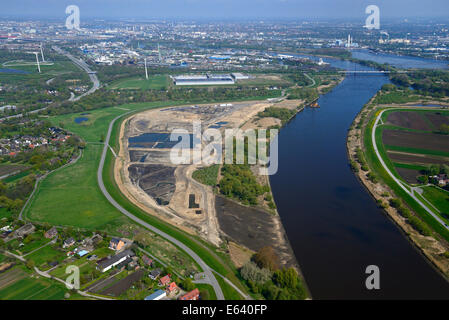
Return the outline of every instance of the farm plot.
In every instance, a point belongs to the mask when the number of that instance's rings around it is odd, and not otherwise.
[[[449,125],[449,116],[441,114],[442,113],[437,112],[435,113],[427,113],[426,115],[427,119],[431,122],[433,126],[437,129],[443,124]]]
[[[436,164],[449,164],[449,157],[442,157],[419,154],[406,153],[393,151],[391,150],[387,152],[388,156],[392,161],[402,163],[408,163],[421,165]]]
[[[388,115],[387,119],[387,123],[397,126],[417,130],[431,130],[429,124],[426,120],[422,114],[416,112],[406,111],[399,111],[397,112],[393,112]]]
[[[406,131],[392,130],[383,130],[382,139],[384,144],[388,146],[397,146],[405,148],[411,148],[429,150],[433,150],[443,152],[449,152],[449,135],[444,135],[428,133],[422,133]]]
[[[102,292],[102,294],[107,295],[109,295],[117,297],[124,293],[125,292],[136,282],[142,278],[144,274],[144,270],[138,270],[117,282]]]
[[[60,300],[64,298],[65,291],[62,286],[51,283],[48,279],[26,277],[19,280],[0,290],[0,299],[5,300]]]
[[[26,169],[27,167],[23,165],[11,164],[4,164],[0,165],[0,177],[2,177],[13,174],[18,173]]]

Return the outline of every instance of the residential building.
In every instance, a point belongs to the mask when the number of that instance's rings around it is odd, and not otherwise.
[[[167,287],[166,289],[168,293],[171,293],[177,290],[178,288],[178,287],[175,282],[171,282]]]
[[[63,248],[67,248],[70,247],[75,244],[75,239],[72,237],[69,238],[65,240],[64,240],[63,244]]]
[[[53,227],[50,229],[44,234],[45,238],[50,239],[51,239],[57,236],[58,232],[56,228],[57,227]]]
[[[153,260],[149,258],[145,255],[143,255],[142,258],[143,262],[147,265],[151,267],[151,266],[153,262]]]
[[[105,272],[118,265],[122,262],[129,258],[129,257],[134,256],[134,253],[130,250],[125,250],[115,255],[114,256],[99,260],[97,263],[97,269],[101,271],[101,272]]]
[[[27,235],[33,233],[35,230],[35,226],[30,223],[28,223],[26,224],[15,231],[15,236],[18,237],[23,238]]]
[[[152,270],[149,275],[149,276],[152,280],[156,280],[160,275],[161,274],[161,270],[159,268],[155,268],[157,269]]]
[[[109,244],[109,248],[116,251],[119,251],[124,247],[125,243],[122,239],[116,238],[112,238]]]
[[[162,286],[167,286],[170,282],[171,280],[170,275],[167,275],[163,277],[159,280],[159,284]]]
[[[200,294],[199,290],[196,287],[195,289],[183,295],[178,299],[180,300],[199,300]]]

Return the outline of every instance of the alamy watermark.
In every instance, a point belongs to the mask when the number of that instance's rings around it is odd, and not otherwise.
[[[187,164],[202,164],[206,165],[217,164],[248,164],[253,165],[257,164],[261,166],[259,170],[259,175],[273,175],[277,172],[278,166],[278,129],[248,129],[244,131],[240,129],[225,129],[224,141],[221,131],[212,127],[202,131],[201,121],[193,121],[193,130],[191,135],[187,129],[176,129],[171,132],[170,141],[179,141],[176,145],[170,149],[170,160],[174,165]],[[207,144],[203,147],[203,143]]]
[[[378,6],[376,5],[370,5],[366,7],[365,12],[365,13],[369,15],[366,19],[365,21],[365,25],[364,27],[370,30],[375,29],[380,29],[380,10]]]
[[[66,283],[66,288],[70,290],[73,289],[79,290],[80,288],[80,271],[78,266],[74,265],[68,265],[66,268],[65,273],[70,275],[66,278],[65,285]]]
[[[365,285],[368,290],[379,290],[380,288],[380,270],[378,266],[374,265],[370,265],[366,267],[365,273],[369,275],[366,279],[365,281]]]
[[[66,19],[66,21],[65,25],[68,30],[80,30],[80,10],[78,6],[74,5],[70,5],[66,7],[66,9],[65,13],[69,15]]]

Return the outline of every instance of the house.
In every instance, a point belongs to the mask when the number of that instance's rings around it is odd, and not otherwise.
[[[44,234],[45,238],[50,239],[55,238],[53,237],[57,236],[58,232],[56,228],[57,227],[53,227],[50,229]]]
[[[134,256],[134,253],[130,250],[125,250],[111,257],[105,258],[107,259],[102,259],[97,262],[97,269],[101,271],[101,272],[105,272],[109,270],[113,267],[118,265],[127,259],[132,256]]]
[[[149,258],[145,255],[142,256],[142,261],[147,265],[151,267],[153,262],[153,260]]]
[[[18,237],[23,238],[27,235],[32,233],[35,231],[35,227],[30,223],[28,223],[26,224],[15,231],[15,236]]]
[[[163,290],[158,290],[156,291],[150,295],[144,298],[146,299],[143,300],[159,300],[165,297],[166,297],[166,292]]]
[[[166,289],[168,293],[171,293],[178,289],[178,287],[175,282],[171,282],[167,287]]]
[[[161,270],[159,268],[155,268],[157,269],[152,270],[149,275],[149,276],[152,280],[156,280],[160,275],[161,274]]]
[[[130,264],[133,260],[129,257],[128,256],[125,260],[116,265],[116,268],[120,270],[123,269]]]
[[[159,280],[159,284],[162,286],[166,286],[170,283],[171,279],[169,274],[163,277]]]
[[[65,240],[64,240],[63,244],[63,248],[67,248],[75,244],[75,241],[73,237],[71,237],[69,238]]]
[[[199,298],[200,294],[198,289],[196,287],[195,289],[183,295],[178,299],[181,300],[199,300]]]
[[[86,250],[82,250],[78,252],[79,257],[82,257],[89,253],[90,252]]]
[[[125,243],[122,239],[116,238],[112,238],[109,244],[109,248],[116,251],[119,251],[124,247]]]
[[[439,186],[447,186],[445,185],[449,184],[449,179],[447,175],[445,174],[439,174],[437,177],[437,181]]]

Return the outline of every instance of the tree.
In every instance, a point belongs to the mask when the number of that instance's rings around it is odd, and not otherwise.
[[[253,256],[252,260],[256,263],[259,268],[265,268],[273,271],[279,269],[279,259],[273,248],[271,246],[267,246],[262,248]]]
[[[447,134],[449,134],[449,125],[445,124],[441,124],[440,129],[440,133]]]
[[[269,270],[264,268],[264,269],[259,268],[254,262],[250,261],[249,261],[244,265],[243,265],[240,271],[240,273],[243,279],[247,280],[248,282],[252,282],[256,284],[262,284],[269,280],[271,276],[271,274]]]
[[[181,282],[181,286],[184,290],[189,291],[193,291],[191,290],[195,289],[195,286],[190,278],[186,278]]]
[[[281,287],[282,288],[287,288],[292,289],[296,288],[299,282],[298,279],[298,275],[295,269],[291,268],[286,269],[284,267],[282,270],[278,270],[274,273],[273,278],[274,283]]]

